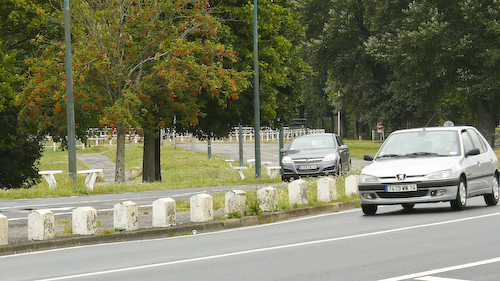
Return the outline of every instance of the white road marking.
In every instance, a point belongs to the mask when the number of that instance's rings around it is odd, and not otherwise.
[[[500,212],[472,217],[439,222],[412,226],[367,233],[319,240],[285,245],[249,250],[229,253],[202,257],[159,263],[117,269],[94,272],[81,274],[64,276],[46,279],[41,279],[40,281],[62,280],[75,278],[88,277],[100,275],[144,269],[180,264],[223,258],[261,252],[265,252],[311,245],[340,241],[386,234],[409,230],[449,224],[473,220],[500,215]],[[447,271],[491,263],[498,262],[500,261],[500,257],[494,259],[472,263],[461,266],[456,266],[443,269],[434,270],[383,280],[384,281],[394,281],[421,277]]]
[[[486,260],[469,263],[460,265],[452,266],[443,268],[416,273],[385,279],[378,281],[397,281],[402,280],[413,279],[425,276],[452,271],[464,269],[494,263],[500,263],[500,257],[496,257],[498,258],[494,258]],[[418,280],[432,280],[432,279],[415,279]],[[440,279],[433,279],[438,281]],[[454,280],[453,278],[449,280]]]
[[[427,281],[467,281],[469,280],[457,279],[449,278],[437,277],[429,276],[425,276],[420,278],[418,278],[414,280]]]

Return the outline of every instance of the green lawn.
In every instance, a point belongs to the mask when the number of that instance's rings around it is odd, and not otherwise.
[[[250,168],[244,171],[246,179],[242,180],[237,173],[225,162],[223,158],[213,154],[209,160],[206,153],[197,152],[193,154],[188,150],[179,148],[175,149],[169,143],[161,146],[161,155],[162,181],[158,183],[142,183],[141,178],[125,183],[96,183],[93,192],[84,187],[84,175],[79,175],[75,184],[68,175],[68,166],[67,151],[54,150],[50,147],[46,149],[38,165],[39,170],[63,170],[62,174],[55,175],[58,184],[57,188],[49,189],[47,182],[42,178],[39,184],[27,189],[0,190],[0,199],[71,196],[128,192],[165,189],[183,188],[209,186],[272,183],[281,183],[280,177],[272,179],[263,171],[261,179],[255,179],[254,169]],[[352,156],[362,158],[364,153],[374,154],[381,144],[368,141],[354,141],[347,140]],[[126,170],[135,167],[142,167],[142,144],[129,143],[126,147]],[[77,153],[101,153],[115,161],[115,146],[107,144],[82,150],[81,146],[77,146]],[[89,169],[82,163],[78,161],[77,166],[78,170]],[[339,179],[340,184],[343,179]]]

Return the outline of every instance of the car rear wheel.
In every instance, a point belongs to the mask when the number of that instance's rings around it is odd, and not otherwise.
[[[377,209],[377,205],[361,205],[363,213],[366,215],[374,215],[376,213]]]
[[[466,206],[467,196],[467,190],[465,182],[466,181],[462,178],[458,186],[457,195],[456,199],[450,202],[451,203],[451,207],[455,210],[461,210]]]
[[[498,178],[495,176],[494,175],[492,186],[492,192],[493,193],[484,195],[484,199],[486,203],[488,206],[492,206],[497,205],[497,204],[499,200],[499,185]]]

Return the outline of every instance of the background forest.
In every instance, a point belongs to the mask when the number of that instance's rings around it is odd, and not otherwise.
[[[340,132],[344,138],[368,138],[377,123],[382,122],[389,132],[396,129],[439,124],[451,119],[456,125],[475,125],[492,145],[499,118],[500,86],[500,9],[498,1],[458,0],[409,1],[405,0],[258,0],[259,69],[261,125],[275,128],[292,125],[296,118],[303,118],[309,128],[323,128],[327,131]],[[178,131],[192,133],[202,138],[224,136],[237,124],[253,125],[253,5],[251,1],[235,0],[72,0],[71,4],[71,25],[73,80],[77,138],[85,142],[87,128],[106,127],[117,130],[119,136],[136,129],[145,135],[145,155],[154,155],[159,128],[174,128]],[[56,0],[0,0],[0,164],[0,186],[7,189],[28,186],[38,179],[36,161],[41,155],[40,141],[48,134],[61,141],[66,142],[66,88],[63,2]],[[117,164],[125,152],[124,144],[117,151]],[[159,180],[153,172],[149,180]],[[124,179],[117,173],[117,181]]]

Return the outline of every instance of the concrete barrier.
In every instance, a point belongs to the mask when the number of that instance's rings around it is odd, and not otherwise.
[[[125,202],[118,203],[114,205],[114,226],[115,230],[138,230],[138,207],[136,203],[132,201],[123,201]]]
[[[80,235],[93,235],[97,234],[97,212],[94,208],[90,207],[80,207],[72,210],[72,233]]]
[[[259,208],[263,211],[271,212],[277,210],[278,204],[278,192],[276,188],[270,187],[263,187],[265,188],[258,189],[257,192],[257,199],[259,203]]]
[[[171,198],[162,198],[153,202],[152,209],[152,221],[153,227],[163,227],[172,226],[176,225],[176,201]]]
[[[308,204],[307,188],[307,184],[305,180],[299,179],[300,180],[295,180],[289,183],[288,186],[289,200],[289,204],[292,205],[296,204],[301,205]]]
[[[4,245],[8,244],[8,221],[6,216],[0,214],[0,245]]]
[[[191,222],[204,222],[213,220],[213,200],[211,195],[205,194],[198,194],[191,197],[190,200],[190,210]]]
[[[335,179],[331,177],[322,177],[324,178],[320,178],[317,182],[317,200],[320,202],[328,202],[337,199],[336,179]]]
[[[53,213],[49,210],[35,210],[28,215],[28,240],[46,240],[51,239],[55,237],[55,232],[54,227],[55,221]]]
[[[239,213],[243,217],[246,213],[246,192],[242,190],[232,190],[225,193],[225,214],[227,215],[235,213]]]
[[[351,195],[358,194],[358,188],[359,176],[353,175],[346,177],[345,182],[345,194],[347,195]]]

